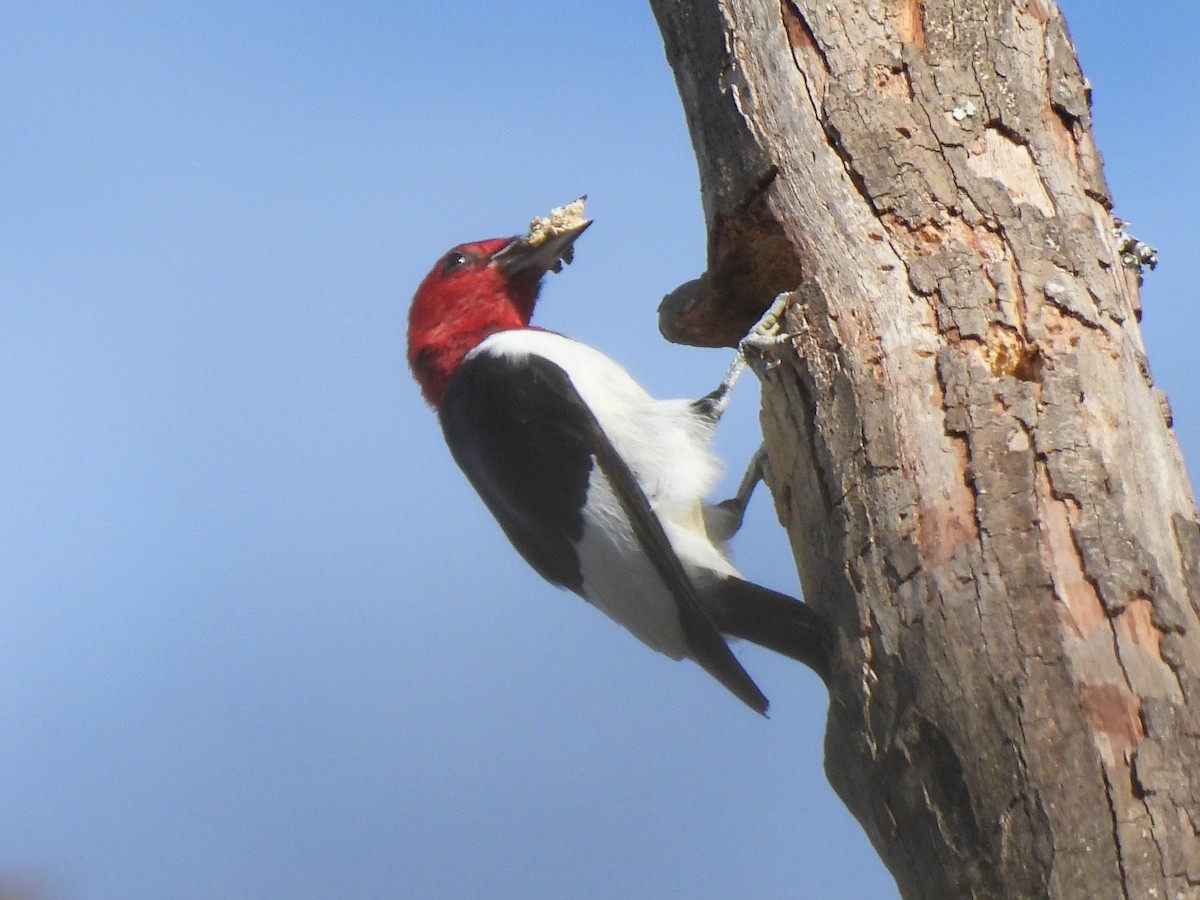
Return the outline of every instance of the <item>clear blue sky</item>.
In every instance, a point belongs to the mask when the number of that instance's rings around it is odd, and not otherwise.
[[[774,704],[770,722],[755,717],[699,670],[655,656],[576,598],[545,586],[512,552],[451,461],[403,363],[405,311],[414,286],[438,255],[455,242],[518,232],[532,216],[587,191],[596,224],[581,242],[577,263],[547,286],[540,321],[622,358],[655,394],[693,396],[715,385],[729,354],[667,346],[657,336],[654,310],[661,295],[704,268],[704,236],[695,165],[653,17],[642,3],[67,3],[50,0],[0,10],[0,205],[0,840],[0,892],[31,889],[38,898],[783,898],[890,898],[895,888],[820,771],[824,700],[813,675],[754,647],[741,655]],[[1152,371],[1173,400],[1178,434],[1194,472],[1200,454],[1195,263],[1200,256],[1196,154],[1198,6],[1072,1],[1064,5],[1094,90],[1098,133],[1118,211],[1163,257],[1142,292]],[[794,593],[791,561],[764,494],[735,552],[748,576]],[[719,437],[733,480],[756,443],[756,389],[748,382]]]

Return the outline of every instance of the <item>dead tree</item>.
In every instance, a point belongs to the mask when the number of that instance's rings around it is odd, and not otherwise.
[[[1089,118],[1089,95],[1060,13],[1048,0],[651,0],[680,91],[699,164],[709,239],[708,272],[667,297],[660,313],[664,334],[683,343],[730,346],[778,292],[794,291],[786,325],[796,352],[765,375],[763,418],[776,509],[790,536],[805,597],[832,621],[837,647],[826,740],[826,775],[863,826],[906,897],[1194,897],[1200,895],[1200,527],[1165,398],[1152,384],[1138,328],[1138,260],[1123,258]]]

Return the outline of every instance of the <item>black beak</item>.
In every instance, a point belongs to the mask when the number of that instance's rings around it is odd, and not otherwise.
[[[548,271],[559,272],[564,264],[569,264],[573,258],[573,247],[575,240],[591,225],[591,220],[587,220],[546,239],[535,245],[531,245],[526,236],[515,237],[492,255],[491,262],[509,276],[528,271],[538,277]]]

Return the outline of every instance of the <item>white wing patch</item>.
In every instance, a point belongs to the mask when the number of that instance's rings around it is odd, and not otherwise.
[[[620,365],[593,348],[554,333],[535,330],[514,330],[495,333],[471,351],[471,355],[483,351],[516,358],[534,354],[547,358],[565,370],[613,444],[637,476],[649,500],[662,519],[690,525],[699,516],[699,501],[712,490],[721,476],[719,462],[708,448],[713,426],[692,412],[690,400],[658,400],[650,396]]]

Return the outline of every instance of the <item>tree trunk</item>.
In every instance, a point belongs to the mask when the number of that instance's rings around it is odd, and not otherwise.
[[[709,240],[709,271],[664,300],[661,326],[672,340],[731,346],[778,291],[795,291],[786,320],[796,351],[764,376],[762,416],[776,506],[792,543],[805,596],[834,626],[837,650],[826,739],[827,777],[870,836],[905,897],[1196,897],[1200,884],[1200,526],[1164,396],[1151,383],[1138,326],[1138,273],[1122,263],[1112,229],[1111,204],[1091,134],[1088,91],[1057,8],[1048,0],[651,0],[680,89],[699,165]]]

